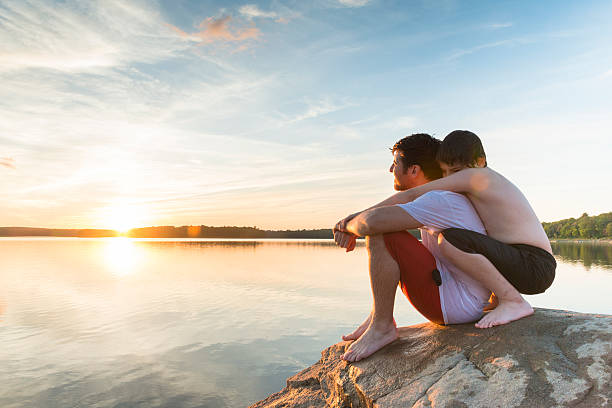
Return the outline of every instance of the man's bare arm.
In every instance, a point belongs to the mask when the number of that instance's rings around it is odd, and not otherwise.
[[[406,211],[399,207],[395,206],[386,206],[367,210],[361,213],[352,219],[347,224],[347,231],[357,236],[376,235],[385,233],[417,228],[423,225],[406,212]]]

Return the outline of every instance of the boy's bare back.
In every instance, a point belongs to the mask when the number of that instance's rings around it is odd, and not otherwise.
[[[508,180],[500,174],[487,167],[483,168],[466,168],[441,179],[435,180],[421,186],[395,194],[397,198],[404,202],[413,200],[425,193],[434,190],[445,190],[466,194],[473,204],[479,215],[490,237],[509,244],[527,244],[552,252],[549,240],[541,224],[531,206],[520,190]]]

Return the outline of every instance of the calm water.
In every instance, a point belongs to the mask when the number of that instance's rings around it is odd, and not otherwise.
[[[318,360],[322,349],[334,343],[367,315],[371,302],[365,250],[362,245],[348,255],[328,241],[175,241],[112,239],[0,239],[0,407],[236,407],[245,406],[283,388],[287,377]],[[612,245],[573,244],[563,243],[553,245],[559,264],[556,282],[545,294],[527,297],[536,306],[612,314],[612,302],[608,296],[612,285]],[[400,326],[424,321],[401,295],[396,300],[396,320]]]

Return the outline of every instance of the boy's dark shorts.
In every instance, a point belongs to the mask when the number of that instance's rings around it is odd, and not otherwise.
[[[534,294],[543,293],[552,283],[555,277],[556,261],[550,253],[540,248],[525,244],[506,244],[487,236],[473,231],[455,228],[450,228],[442,231],[444,238],[454,246],[464,252],[480,254],[486,257],[511,284],[522,294]]]

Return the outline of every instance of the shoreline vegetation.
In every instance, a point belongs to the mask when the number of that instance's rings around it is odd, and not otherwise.
[[[608,242],[612,236],[612,212],[609,212],[594,216],[590,216],[585,212],[578,218],[572,218],[551,222],[546,222],[542,223],[544,229],[550,240],[569,240],[598,240],[607,238]]]
[[[16,237],[20,236],[43,237],[70,237],[93,238],[116,237],[143,238],[227,238],[250,239],[328,239],[332,238],[332,229],[270,230],[263,230],[256,227],[245,227],[229,226],[217,227],[201,225],[197,226],[162,226],[138,228],[131,229],[125,233],[109,229],[63,229],[24,227],[0,227],[0,237]],[[547,222],[541,223],[552,242],[564,242],[605,243],[612,244],[612,211],[595,216],[589,216],[585,213],[577,219],[571,218],[553,222]],[[419,237],[418,230],[413,230],[413,235]]]

